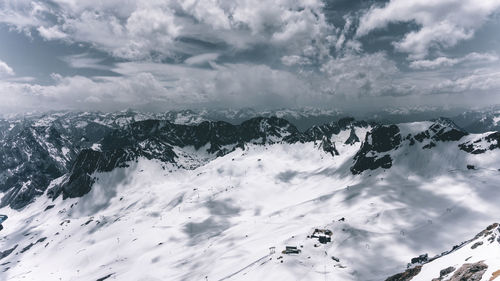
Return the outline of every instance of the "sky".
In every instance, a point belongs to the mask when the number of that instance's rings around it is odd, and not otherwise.
[[[129,108],[148,111],[196,108],[251,108],[261,109],[310,107],[361,110],[377,108],[433,106],[458,107],[478,107],[500,104],[500,0],[396,0],[386,1],[364,0],[111,0],[104,1],[53,0],[0,0],[0,113],[17,113],[51,110],[88,110],[115,111]]]

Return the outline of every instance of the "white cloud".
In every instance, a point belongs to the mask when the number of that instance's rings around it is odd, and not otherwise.
[[[49,8],[43,3],[37,1],[21,0],[4,0],[0,2],[0,23],[4,23],[8,24],[12,27],[14,27],[19,31],[26,31],[29,35],[30,28],[38,26],[45,24],[45,21],[43,19],[43,15],[49,11]]]
[[[91,79],[81,76],[65,77],[54,75],[56,82],[54,85],[43,85],[27,83],[17,83],[0,81],[0,98],[3,102],[0,106],[0,111],[4,112],[27,111],[31,110],[68,109],[107,110],[111,110],[122,109],[134,104],[138,107],[153,103],[158,100],[165,102],[164,89],[152,75],[144,73],[133,77],[117,77],[102,79]]]
[[[499,58],[493,53],[472,53],[463,57],[445,57],[441,49],[449,48],[473,37],[475,32],[500,5],[498,1],[448,0],[443,1],[413,0],[393,0],[384,6],[370,8],[357,23],[358,11],[349,12],[344,18],[345,26],[336,28],[325,18],[324,3],[320,0],[198,0],[104,1],[52,0],[50,5],[42,1],[0,0],[0,21],[20,31],[35,31],[46,40],[63,40],[64,44],[81,43],[80,47],[91,46],[92,52],[62,58],[71,67],[114,71],[123,77],[92,77],[53,75],[53,85],[38,85],[30,76],[22,79],[13,76],[14,70],[0,63],[0,72],[6,77],[0,83],[0,110],[27,109],[85,109],[115,110],[131,107],[151,109],[160,108],[210,106],[240,106],[261,107],[272,106],[335,105],[342,100],[356,104],[357,100],[382,98],[388,100],[411,96],[418,97],[435,94],[498,90],[498,70],[486,67],[478,73],[473,70],[490,65]],[[410,70],[402,72],[386,52],[364,53],[359,37],[395,22],[416,22],[417,29],[404,35],[403,39],[391,38],[396,50],[408,53]],[[95,49],[106,52],[124,62],[109,66],[104,64],[102,59],[91,56]],[[460,65],[465,67],[452,71],[440,68]],[[359,25],[356,38],[353,33]]]
[[[10,76],[15,75],[15,73],[13,69],[6,63],[0,60],[0,77],[5,76]]]
[[[306,65],[311,63],[312,62],[308,59],[304,57],[295,55],[290,55],[292,56],[285,56],[281,57],[281,61],[284,65],[288,66],[299,65]]]
[[[442,79],[441,81],[435,83],[431,86],[434,93],[439,93],[472,93],[476,94],[479,92],[490,92],[497,94],[500,89],[500,69],[496,68],[483,68],[472,71],[472,73],[455,78]]]
[[[327,76],[324,82],[324,90],[333,95],[344,96],[355,96],[359,97],[368,96],[399,95],[404,95],[408,93],[401,91],[397,92],[395,88],[397,84],[395,81],[399,72],[398,68],[392,60],[388,59],[385,53],[380,52],[378,53],[357,55],[359,54],[347,54],[338,58],[332,59],[320,68]]]
[[[229,2],[224,3],[223,1],[211,0],[198,1],[196,0],[186,0],[184,1],[178,1],[183,10],[191,15],[198,20],[205,23],[210,26],[214,29],[231,29],[231,24],[228,12],[230,5],[228,4]]]
[[[67,77],[56,74],[52,74],[54,85],[43,85],[21,82],[0,81],[0,111],[5,112],[58,109],[99,110],[118,110],[131,107],[150,110],[164,110],[178,107],[221,106],[249,106],[264,107],[268,105],[292,105],[295,100],[302,97],[309,97],[312,93],[305,82],[294,74],[286,71],[272,69],[264,65],[255,65],[233,64],[221,66],[215,65],[216,69],[203,69],[184,66],[153,63],[121,63],[113,70],[124,75],[123,77],[97,77],[92,79],[80,76],[71,76]]]
[[[439,57],[432,60],[420,60],[412,61],[409,66],[414,69],[435,69],[441,67],[448,67],[456,65],[460,63],[468,62],[472,63],[487,62],[494,62],[499,60],[498,56],[494,54],[488,53],[476,53],[474,52],[460,58]]]
[[[58,26],[54,26],[46,28],[47,27],[41,26],[37,29],[41,37],[48,40],[61,39],[66,38],[67,36],[64,32],[60,31]]]
[[[103,60],[102,58],[94,58],[90,56],[86,53],[82,53],[84,54],[80,54],[62,57],[61,59],[67,63],[70,67],[75,68],[85,68],[94,69],[109,70],[111,67],[102,64]]]
[[[88,78],[80,76],[65,76],[53,74],[53,85],[40,85],[30,81],[20,81],[0,80],[0,111],[4,113],[56,109],[93,110],[113,111],[132,107],[137,109],[161,111],[177,108],[222,107],[247,107],[264,108],[268,107],[327,106],[363,106],[372,108],[383,105],[379,101],[384,101],[386,106],[411,98],[416,102],[435,105],[435,101],[446,95],[445,101],[452,99],[455,103],[462,94],[471,94],[488,93],[490,98],[500,90],[500,70],[492,67],[472,71],[454,72],[420,71],[416,73],[403,73],[398,70],[394,62],[388,59],[384,53],[369,54],[347,54],[340,58],[332,59],[324,65],[321,73],[311,72],[294,72],[270,68],[265,65],[231,64],[219,65],[212,62],[212,68],[199,68],[186,65],[145,62],[128,62],[118,64],[111,70],[124,76],[118,77],[102,77]]]
[[[394,43],[396,50],[410,54],[410,58],[415,59],[421,59],[427,56],[430,48],[446,48],[454,46],[461,41],[471,39],[474,35],[475,31],[487,20],[490,15],[500,8],[500,1],[496,0],[484,0],[480,1],[470,0],[454,0],[440,1],[418,0],[392,0],[383,7],[373,7],[365,14],[361,17],[359,26],[357,32],[357,36],[365,36],[373,30],[386,27],[389,23],[408,22],[413,21],[419,25],[418,30],[407,33],[401,41]]]
[[[207,53],[203,54],[190,57],[184,61],[188,65],[200,65],[208,62],[212,62],[216,60],[219,56],[219,54],[215,53]]]
[[[139,73],[146,71],[154,75],[166,90],[166,94],[174,101],[189,106],[226,106],[237,107],[241,106],[262,107],[277,105],[291,105],[299,99],[309,100],[314,92],[309,84],[298,75],[288,71],[273,69],[265,65],[230,64],[220,65],[212,63],[213,69],[194,68],[189,66],[152,63],[120,63],[113,71],[124,75],[133,77]]]
[[[325,58],[329,53],[329,45],[331,40],[327,39],[331,27],[327,22],[323,13],[323,2],[319,0],[237,0],[233,1],[213,0],[200,1],[184,0],[120,1],[116,0],[95,2],[68,0],[54,0],[55,5],[48,5],[41,1],[32,1],[20,0],[21,5],[13,0],[6,0],[6,4],[0,7],[0,21],[22,29],[37,29],[40,35],[47,40],[57,40],[62,39],[75,42],[86,42],[117,57],[136,60],[155,58],[175,57],[177,52],[198,55],[207,51],[184,48],[186,44],[178,41],[179,38],[195,38],[212,42],[221,42],[236,50],[249,48],[261,44],[273,46],[281,49],[289,55],[304,55]],[[47,18],[57,18],[50,23]]]

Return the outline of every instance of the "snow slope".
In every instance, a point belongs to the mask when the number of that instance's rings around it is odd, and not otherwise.
[[[50,200],[44,195],[20,211],[2,207],[0,212],[9,216],[0,235],[0,257],[17,245],[11,253],[0,259],[0,280],[100,280],[186,280],[384,280],[395,273],[403,271],[410,259],[423,253],[440,253],[473,236],[487,225],[499,220],[500,151],[496,149],[480,154],[471,154],[458,149],[458,143],[479,137],[472,134],[459,141],[439,142],[431,149],[423,149],[425,142],[410,146],[405,143],[389,153],[394,162],[390,169],[368,170],[359,175],[353,175],[350,170],[361,143],[345,144],[349,130],[332,138],[340,155],[333,156],[319,149],[315,142],[265,145],[248,145],[245,150],[238,149],[192,170],[180,169],[171,165],[141,158],[126,168],[118,168],[108,173],[94,174],[98,179],[89,193],[80,198]],[[320,244],[317,239],[308,238],[316,228],[327,228],[333,231],[332,243]],[[296,246],[303,251],[295,255],[281,254],[286,246]],[[414,124],[400,130],[411,133],[427,126]],[[367,131],[355,131],[362,141]],[[476,165],[474,170],[467,169],[466,164]],[[191,154],[201,153],[192,149]],[[269,247],[276,247],[273,254]]]
[[[474,238],[453,247],[452,250],[448,251],[429,259],[423,265],[417,265],[409,269],[404,273],[393,276],[393,280],[405,280],[424,281],[431,280],[435,281],[446,280],[450,281],[465,280],[471,281],[488,280],[494,280],[500,276],[500,228],[497,222],[489,226],[484,230],[477,234]]]

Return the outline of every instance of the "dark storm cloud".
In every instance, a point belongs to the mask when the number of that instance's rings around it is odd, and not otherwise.
[[[69,0],[33,1],[21,0],[5,0],[0,3],[0,106],[2,112],[40,109],[90,109],[113,110],[132,107],[147,110],[159,110],[181,107],[250,107],[350,106],[359,108],[402,104],[425,104],[447,103],[446,97],[453,96],[456,103],[478,103],[476,96],[499,102],[496,94],[500,88],[500,70],[496,51],[500,45],[500,35],[495,30],[500,23],[499,14],[500,2],[496,0],[475,1],[451,0],[444,1],[296,0],[234,1],[212,0],[203,1],[183,0],[128,1],[114,0],[96,2]]]

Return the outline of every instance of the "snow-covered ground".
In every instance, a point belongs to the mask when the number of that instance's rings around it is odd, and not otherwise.
[[[360,144],[343,145],[349,133],[333,138],[340,155],[333,157],[320,150],[314,143],[278,144],[263,146],[249,146],[213,160],[193,170],[177,169],[155,161],[142,159],[128,167],[97,175],[98,181],[83,198],[52,201],[43,196],[23,210],[0,209],[0,213],[9,215],[0,236],[0,252],[18,245],[11,254],[0,260],[0,280],[95,280],[106,277],[110,280],[382,280],[405,269],[410,259],[423,253],[438,254],[471,237],[492,223],[500,220],[500,171],[500,153],[497,149],[476,156],[457,149],[457,142],[441,142],[431,149],[422,149],[420,143],[391,152],[393,167],[387,170],[380,169],[353,176],[349,169]],[[317,228],[326,228],[333,232],[331,243],[321,244],[315,238],[306,238]],[[293,255],[281,254],[286,246],[297,246],[301,253]],[[411,132],[422,126],[414,124],[404,128],[403,132]],[[467,170],[466,164],[475,165],[476,170]],[[366,132],[356,132],[362,141]]]
[[[473,273],[482,272],[482,280],[487,280],[494,281],[500,274],[500,229],[498,224],[493,224],[469,241],[449,254],[425,264],[417,275],[411,280],[418,281],[422,281],[433,280],[433,278],[442,277],[442,280],[450,280],[450,278],[456,278],[452,280],[479,280],[478,278],[474,279],[470,276],[465,276],[464,271],[475,265],[475,268],[468,272]]]

